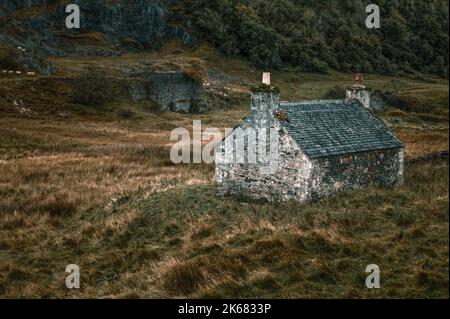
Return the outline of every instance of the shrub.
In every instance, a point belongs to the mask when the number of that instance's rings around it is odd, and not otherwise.
[[[0,69],[12,70],[16,70],[20,69],[20,63],[19,65],[17,54],[10,50],[0,49]]]
[[[380,93],[381,98],[385,101],[386,105],[391,106],[389,107],[397,108],[401,110],[406,112],[410,112],[427,111],[427,107],[426,106],[422,106],[416,101],[410,98],[406,98],[397,94],[389,92],[383,92],[385,93]]]
[[[205,39],[227,55],[236,55],[243,56],[258,67],[271,68],[280,68],[287,65],[299,67],[302,71],[325,73],[330,67],[344,72],[380,73],[390,75],[405,69],[426,73],[430,72],[444,78],[448,78],[448,2],[443,0],[428,2],[420,0],[397,0],[395,5],[383,4],[384,27],[368,34],[365,24],[360,22],[365,16],[364,8],[367,4],[363,0],[349,1],[329,1],[325,5],[323,1],[300,0],[295,1],[287,0],[272,1],[268,0],[251,1],[237,0],[191,0],[184,6],[174,5],[173,11],[191,18],[194,36],[199,39]],[[401,12],[396,8],[402,8]]]
[[[323,99],[345,99],[346,97],[346,91],[344,87],[340,86],[336,86],[326,92],[323,96]]]
[[[187,295],[192,293],[196,291],[205,281],[205,276],[202,271],[198,264],[194,262],[184,262],[186,263],[181,263],[171,268],[166,274],[164,280],[164,287],[169,291],[175,294],[183,294]]]
[[[130,110],[120,110],[116,113],[121,117],[126,119],[131,118],[133,118],[135,116],[135,112],[134,112]]]
[[[92,67],[88,67],[85,71],[83,75],[75,79],[74,88],[72,97],[74,102],[78,104],[90,106],[100,106],[104,104],[109,100],[111,93],[111,87],[109,81],[101,71],[97,69]]]

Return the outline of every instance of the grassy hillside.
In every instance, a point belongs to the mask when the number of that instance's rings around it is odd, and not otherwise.
[[[207,183],[201,186],[180,186],[166,192],[141,197],[124,195],[116,198],[103,207],[60,216],[11,214],[2,220],[2,296],[47,297],[221,297],[311,298],[316,297],[377,298],[381,297],[426,298],[448,298],[448,162],[438,162],[408,166],[405,186],[398,189],[371,189],[345,194],[315,203],[302,205],[291,203],[277,205],[241,202],[231,199],[222,199],[215,196],[213,185]],[[82,290],[69,293],[64,287],[64,268],[69,261],[80,265],[82,273]],[[365,266],[375,262],[381,267],[382,288],[377,291],[364,288]]]
[[[439,298],[448,296],[448,158],[429,159],[424,156],[448,150],[448,82],[434,78],[366,76],[366,83],[376,89],[394,92],[401,101],[399,108],[392,108],[381,115],[399,138],[406,144],[406,183],[400,188],[373,188],[349,192],[313,203],[293,203],[274,204],[218,198],[214,193],[214,165],[174,165],[169,160],[170,132],[175,127],[191,127],[193,119],[201,119],[204,127],[235,127],[249,111],[249,87],[260,81],[260,72],[239,58],[224,58],[208,45],[176,53],[170,45],[158,52],[86,59],[71,57],[53,59],[60,71],[53,77],[0,77],[0,265],[0,297],[262,297],[275,298],[348,297],[352,298],[409,297]],[[87,64],[101,68],[114,80],[118,77],[111,65],[118,69],[142,61],[151,61],[152,65],[191,65],[194,60],[205,80],[218,90],[228,86],[230,107],[201,114],[154,113],[145,103],[134,103],[126,96],[111,92],[114,98],[101,107],[76,105],[72,100],[73,81]],[[333,73],[325,75],[299,73],[295,69],[287,68],[272,75],[274,83],[279,86],[284,100],[319,98],[335,86],[348,84],[353,78],[353,74]],[[77,263],[81,267],[82,290],[69,292],[64,285],[66,265]],[[365,265],[377,263],[381,269],[381,289],[370,291],[364,288]]]
[[[26,2],[7,0],[0,3],[1,17],[0,36],[13,47],[20,44],[41,53],[60,56],[68,52],[90,56],[157,49],[168,41],[178,39],[187,47],[200,45],[206,41],[227,56],[242,57],[257,67],[276,69],[295,67],[300,72],[314,72],[325,73],[329,71],[374,73],[388,75],[415,74],[419,73],[436,75],[448,79],[448,1],[442,0],[427,1],[421,0],[380,0],[371,2],[380,5],[381,29],[368,29],[365,23],[367,2],[360,0],[322,0],[318,1],[302,0],[194,0],[172,1],[133,1],[117,0],[79,1],[83,19],[82,28],[78,30],[68,30],[63,26],[65,1],[56,0],[49,2],[37,0]]]

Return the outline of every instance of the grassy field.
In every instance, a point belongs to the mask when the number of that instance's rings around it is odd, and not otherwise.
[[[448,157],[420,161],[423,156],[448,150],[448,82],[431,78],[366,76],[366,82],[376,89],[392,91],[408,101],[408,109],[391,109],[380,115],[406,145],[406,180],[404,186],[396,188],[373,188],[344,193],[317,202],[272,204],[216,197],[214,187],[214,165],[173,165],[169,159],[170,131],[176,127],[191,127],[193,119],[201,119],[204,127],[235,127],[249,111],[249,87],[258,82],[261,72],[237,60],[225,60],[207,47],[172,55],[170,47],[157,53],[93,59],[88,63],[104,66],[113,63],[131,63],[148,60],[185,66],[196,60],[202,71],[216,69],[232,77],[218,84],[230,87],[231,108],[200,114],[161,113],[149,111],[144,105],[119,96],[100,109],[82,107],[71,103],[71,77],[81,71],[85,61],[70,57],[53,61],[61,70],[54,78],[0,79],[0,297],[94,297],[133,298],[156,297],[377,298],[448,298],[449,267],[448,242]],[[273,73],[273,82],[279,86],[284,100],[319,98],[332,87],[350,83],[353,75],[332,73],[325,75],[299,74],[292,70],[282,70]],[[65,267],[72,263],[80,265],[82,286],[80,290],[70,291],[65,288]],[[381,268],[381,289],[371,290],[365,288],[365,266],[375,263]]]

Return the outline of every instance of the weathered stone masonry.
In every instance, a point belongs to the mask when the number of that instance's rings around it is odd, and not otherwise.
[[[387,127],[358,101],[309,101],[289,103],[279,101],[279,92],[273,88],[266,87],[265,90],[256,90],[252,95],[251,112],[239,128],[242,129],[263,127],[276,129],[278,141],[278,166],[273,174],[262,173],[260,163],[216,163],[217,190],[220,195],[231,195],[278,201],[290,200],[305,201],[330,195],[339,191],[360,188],[373,185],[400,185],[403,181],[404,145],[394,137]],[[217,153],[235,152],[228,140],[237,138],[233,132],[218,145]],[[249,157],[247,145],[244,149],[245,156]]]
[[[350,154],[346,156],[338,156],[318,159],[313,165],[314,169],[311,178],[311,198],[318,198],[329,195],[341,190],[350,189],[358,189],[367,186],[400,185],[403,183],[403,171],[404,153],[403,149],[393,149],[362,153]]]

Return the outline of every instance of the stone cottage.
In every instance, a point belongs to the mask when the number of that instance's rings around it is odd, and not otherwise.
[[[242,124],[225,137],[216,147],[216,177],[218,193],[222,195],[238,195],[257,199],[264,198],[273,201],[295,200],[304,201],[316,199],[344,190],[357,189],[372,185],[399,185],[403,183],[404,160],[404,145],[397,139],[383,122],[364,106],[364,101],[351,97],[347,100],[319,100],[295,102],[279,102],[279,90],[272,86],[264,84],[252,91],[251,104],[251,111]],[[260,154],[265,148],[257,148],[256,161],[248,160],[255,157],[249,152],[255,149],[251,144],[258,144],[269,131],[276,135],[276,167],[272,170],[267,170],[268,161],[260,161]],[[253,129],[257,133],[250,134],[248,129]],[[273,149],[272,145],[264,150]]]

